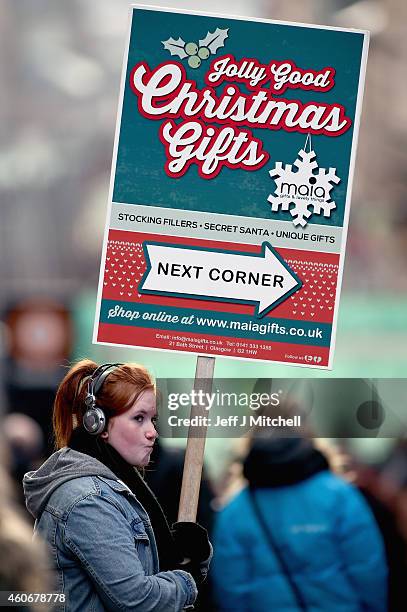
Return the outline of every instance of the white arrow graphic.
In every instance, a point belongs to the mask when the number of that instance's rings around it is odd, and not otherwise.
[[[209,249],[168,245],[160,243],[144,242],[144,250],[148,269],[140,282],[139,293],[166,295],[218,301],[234,301],[257,304],[256,314],[261,317],[300,288],[302,283],[281,257],[267,242],[263,243],[261,253],[251,254]]]

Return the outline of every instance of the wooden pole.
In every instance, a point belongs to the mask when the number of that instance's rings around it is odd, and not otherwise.
[[[194,426],[190,425],[189,430],[185,458],[178,517],[178,521],[191,522],[195,522],[196,518],[199,496],[207,429],[207,425]],[[201,390],[205,393],[211,393],[212,389],[213,375],[215,364],[215,357],[202,356],[198,356],[197,361],[194,385],[194,390],[199,392]],[[202,416],[208,417],[208,410],[204,407],[208,404],[205,401],[203,405],[195,406],[191,406],[191,418]]]

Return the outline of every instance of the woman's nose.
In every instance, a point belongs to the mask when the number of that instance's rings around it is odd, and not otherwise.
[[[148,439],[154,439],[158,437],[158,433],[154,425],[154,424],[151,423],[145,434]]]

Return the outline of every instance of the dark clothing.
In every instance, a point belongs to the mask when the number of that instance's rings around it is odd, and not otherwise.
[[[177,521],[179,501],[183,474],[183,469],[185,454],[184,450],[177,448],[170,448],[163,445],[158,438],[155,444],[150,460],[149,466],[146,468],[144,477],[149,486],[156,496],[170,524]],[[204,469],[201,483],[199,501],[197,515],[197,522],[206,528],[210,534],[213,524],[213,517],[214,513],[211,507],[211,503],[215,496],[210,483],[206,477]]]
[[[183,473],[185,454],[183,449],[165,446],[159,439],[155,442],[149,465],[145,470],[144,478],[156,496],[170,524],[174,523],[177,519]],[[213,527],[214,513],[211,507],[211,503],[215,496],[214,492],[204,470],[201,482],[197,516],[197,522],[207,529],[210,535]],[[200,585],[198,598],[194,605],[196,610],[204,612],[210,612],[213,608],[211,582],[209,574],[209,580]]]
[[[251,488],[277,487],[291,485],[305,480],[321,471],[329,469],[328,463],[324,456],[305,439],[297,438],[288,438],[276,439],[271,442],[264,438],[258,438],[254,443],[244,463],[244,475],[248,481]]]

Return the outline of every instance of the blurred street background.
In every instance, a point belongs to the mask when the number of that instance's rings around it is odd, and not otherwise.
[[[127,0],[4,0],[0,5],[0,134],[0,414],[3,424],[2,460],[18,483],[24,471],[39,462],[51,450],[50,415],[56,386],[64,375],[66,365],[76,358],[89,357],[101,362],[140,361],[157,377],[194,377],[195,356],[97,346],[91,344],[102,242],[105,221],[122,63],[128,22]],[[215,376],[227,378],[313,377],[400,378],[407,376],[407,91],[405,72],[407,56],[407,3],[403,0],[231,0],[155,1],[151,4],[235,15],[368,29],[371,37],[357,158],[333,372],[217,358]],[[407,536],[407,449],[405,440],[369,438],[340,442],[341,450],[354,480],[361,479],[387,507],[404,543]],[[212,511],[222,504],[237,477],[235,441],[207,440],[208,475],[213,492]],[[14,495],[19,499],[21,493],[17,485]]]
[[[72,322],[71,353],[75,356],[90,355],[106,360],[116,360],[117,350],[90,345],[107,200],[121,71],[128,20],[128,2],[124,0],[3,0],[0,7],[1,97],[0,187],[1,207],[0,242],[0,307],[4,315],[9,308],[21,306],[27,298],[46,298],[66,307]],[[404,376],[407,369],[407,212],[406,195],[407,83],[403,77],[407,54],[405,28],[407,9],[404,0],[309,0],[285,2],[274,0],[196,1],[193,8],[199,10],[367,29],[372,31],[354,185],[337,339],[334,376]],[[154,373],[164,376],[193,374],[195,361],[192,356],[130,351],[131,358],[143,361]],[[221,376],[270,376],[270,365],[218,359],[216,373]],[[272,366],[273,375],[320,376],[320,372],[305,370],[297,374],[291,366]],[[172,0],[173,7],[191,8],[187,1]]]

